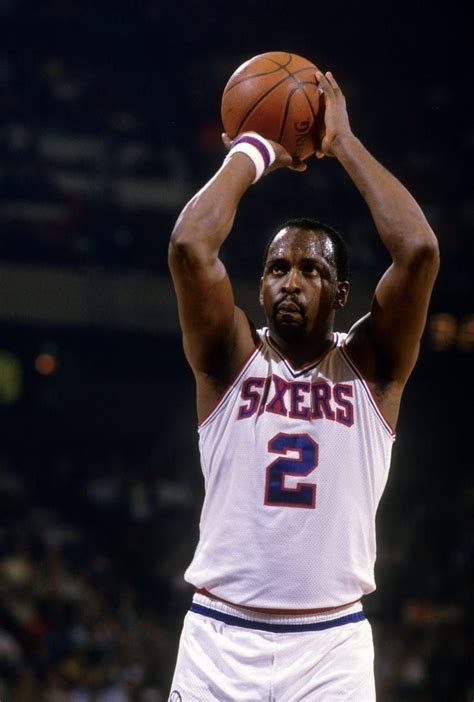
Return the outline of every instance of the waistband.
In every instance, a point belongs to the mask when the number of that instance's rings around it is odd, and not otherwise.
[[[342,614],[338,612],[327,614],[309,614],[287,615],[258,613],[239,606],[234,606],[209,598],[204,595],[195,593],[194,597],[189,611],[199,615],[209,617],[229,625],[275,633],[290,633],[320,631],[347,624],[360,622],[366,619],[360,602],[355,603]]]

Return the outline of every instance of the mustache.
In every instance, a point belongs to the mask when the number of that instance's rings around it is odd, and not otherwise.
[[[303,305],[299,302],[295,296],[291,295],[285,295],[285,296],[276,301],[273,306],[273,313],[276,314],[280,308],[286,309],[297,309],[301,315],[305,318],[305,309]]]

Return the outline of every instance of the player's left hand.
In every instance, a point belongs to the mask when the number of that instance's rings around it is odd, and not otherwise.
[[[322,95],[324,115],[324,123],[321,127],[322,129],[320,146],[316,153],[317,158],[322,158],[325,156],[335,156],[334,148],[341,137],[348,134],[352,136],[352,132],[346,107],[346,100],[340,88],[331,72],[324,73],[317,71],[316,76],[318,86]]]
[[[265,175],[279,168],[285,167],[295,171],[302,172],[307,169],[307,164],[300,160],[292,157],[284,147],[280,144],[271,140],[267,140],[272,146],[275,152],[275,160],[269,168],[267,168],[263,175]],[[230,150],[233,142],[225,132],[222,136],[222,140],[227,150]]]

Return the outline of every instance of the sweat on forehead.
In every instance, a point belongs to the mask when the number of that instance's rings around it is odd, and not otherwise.
[[[299,229],[290,227],[286,227],[281,230],[275,235],[268,248],[267,256],[267,260],[281,255],[290,248],[296,247],[297,249],[304,250],[310,255],[321,255],[331,264],[335,265],[335,255],[333,242],[329,238],[323,231],[316,231],[308,229]]]

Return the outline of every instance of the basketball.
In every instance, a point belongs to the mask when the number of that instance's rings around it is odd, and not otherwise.
[[[223,93],[221,105],[221,116],[224,129],[232,140],[241,132],[254,131],[266,138],[282,144],[291,155],[303,160],[311,156],[316,150],[318,139],[317,117],[319,106],[319,94],[315,74],[317,67],[310,61],[295,54],[284,52],[269,52],[255,56],[238,67],[227,82]]]

